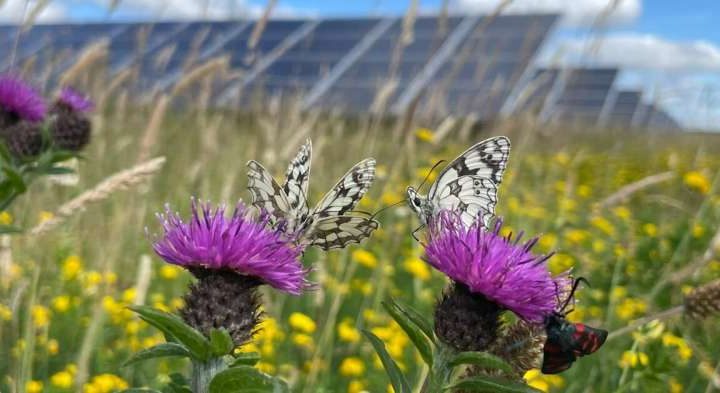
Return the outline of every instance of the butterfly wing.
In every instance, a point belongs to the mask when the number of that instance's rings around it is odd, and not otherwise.
[[[340,180],[321,200],[311,214],[304,225],[304,236],[307,244],[319,246],[324,249],[341,248],[351,243],[358,243],[371,234],[378,226],[377,221],[367,218],[348,215],[365,194],[373,182],[375,173],[375,160],[371,158],[359,162],[344,175]]]
[[[501,184],[510,151],[510,142],[508,138],[502,136],[488,139],[471,147],[443,169],[429,191],[428,198],[435,211],[446,209],[461,211],[463,221],[466,225],[470,225],[479,217],[483,218],[483,222],[487,228],[490,219],[494,216],[494,211],[497,200],[497,187]]]
[[[478,176],[491,181],[496,185],[500,185],[506,166],[510,151],[510,142],[508,138],[503,136],[488,139],[478,143],[468,149],[441,171],[436,181],[431,187],[428,196],[432,199],[438,190],[442,190],[447,184],[460,177],[465,176]]]
[[[362,217],[343,215],[345,216],[333,216],[320,218],[312,223],[307,232],[311,235],[307,238],[308,245],[312,245],[317,246],[324,250],[337,249],[343,248],[352,243],[358,243],[370,236],[373,231],[379,227],[379,223],[373,219]]]
[[[495,213],[495,207],[497,203],[497,187],[491,180],[478,176],[462,176],[448,183],[440,192],[436,197],[437,207],[441,210],[452,210],[460,213],[463,223],[467,226],[472,225],[478,218],[482,219],[485,227],[488,227],[490,221]]]
[[[375,178],[375,170],[376,160],[369,158],[358,163],[345,174],[338,182],[321,200],[313,211],[313,215],[320,217],[340,216],[353,210],[368,190]]]
[[[267,212],[278,219],[284,220],[293,219],[290,215],[291,208],[284,191],[277,183],[266,169],[258,162],[252,160],[247,163],[248,171],[248,188],[251,194],[252,200],[252,205],[259,209]]]
[[[295,157],[290,163],[285,175],[286,179],[282,187],[287,199],[290,208],[301,221],[308,216],[309,208],[307,201],[309,178],[309,174],[311,165],[312,149],[311,140],[307,139],[305,143],[300,149]]]

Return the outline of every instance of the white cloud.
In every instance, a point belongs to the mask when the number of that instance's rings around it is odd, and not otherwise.
[[[570,39],[558,42],[554,47],[547,47],[544,58],[558,60],[565,64],[588,64],[606,66],[613,66],[638,70],[667,71],[688,73],[702,71],[720,71],[720,47],[706,41],[670,41],[654,35],[631,33],[617,33],[602,38],[596,43],[589,43],[583,39]]]
[[[600,15],[609,12],[605,24],[625,24],[633,21],[640,15],[642,8],[641,0],[514,0],[508,7],[506,13],[513,13],[550,12],[564,14],[563,23],[572,26],[585,26],[593,24]],[[486,13],[494,11],[503,0],[453,0],[453,5],[456,10],[464,12],[477,12]]]
[[[21,23],[26,15],[26,0],[6,0],[4,4],[0,1],[0,23]],[[41,11],[38,15],[36,21],[39,22],[49,22],[61,20],[67,16],[67,9],[61,5],[51,1]],[[37,3],[36,1],[29,1],[29,10],[33,9]]]

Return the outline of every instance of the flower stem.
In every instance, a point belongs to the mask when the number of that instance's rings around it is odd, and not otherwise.
[[[625,334],[630,333],[634,331],[638,328],[652,321],[656,320],[663,321],[671,318],[681,314],[684,310],[684,306],[678,306],[665,310],[647,317],[639,319],[622,328],[616,330],[610,333],[607,338],[607,341],[610,341],[616,338]]]
[[[456,352],[452,349],[443,345],[440,345],[434,357],[433,365],[426,377],[421,389],[419,393],[430,393],[442,391],[442,388],[448,384],[452,375],[452,369],[448,364]]]
[[[214,376],[227,368],[227,366],[222,358],[212,358],[205,362],[194,361],[193,364],[191,385],[193,393],[208,393],[210,383]]]

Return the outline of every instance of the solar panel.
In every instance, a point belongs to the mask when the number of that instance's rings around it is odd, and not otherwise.
[[[327,75],[332,69],[370,30],[378,20],[358,19],[334,19],[320,22],[311,32],[281,55],[248,86],[248,90],[263,90],[271,96],[286,88],[288,94],[295,94],[309,91],[320,79]]]
[[[538,116],[542,111],[548,100],[547,99],[559,76],[559,70],[555,69],[540,69],[534,71],[531,76],[521,90],[517,98],[513,109],[515,113],[530,113]]]
[[[414,76],[421,71],[450,33],[460,22],[462,18],[453,17],[446,20],[424,17],[417,19],[410,32],[405,32],[401,21],[394,22],[362,55],[353,65],[346,70],[320,101],[323,106],[338,106],[352,112],[368,111],[375,100],[381,98],[390,103],[397,94],[405,89]],[[395,88],[390,91],[386,90],[389,80]],[[388,97],[379,97],[386,93]]]
[[[618,70],[614,68],[577,68],[561,70],[560,76],[550,94],[551,105],[545,111],[546,118],[552,121],[560,121],[581,122],[595,125],[600,119],[606,106],[610,92],[617,76]]]
[[[439,106],[438,114],[442,114],[445,108],[452,108],[453,113],[463,115],[474,113],[481,119],[496,117],[513,90],[526,71],[530,62],[535,56],[545,38],[558,19],[555,15],[510,15],[497,17],[493,19],[481,18],[478,23],[459,49],[438,71],[432,83],[427,86],[426,93],[434,96],[432,100],[426,100],[422,113],[433,113],[432,103],[445,100],[447,104]]]
[[[607,114],[606,124],[621,127],[629,127],[634,125],[635,120],[642,97],[642,93],[639,91],[616,91],[610,94],[611,106]]]

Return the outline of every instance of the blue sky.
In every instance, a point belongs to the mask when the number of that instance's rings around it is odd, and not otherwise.
[[[541,63],[608,65],[621,67],[624,71],[619,82],[621,87],[641,88],[649,92],[648,99],[659,103],[686,125],[706,129],[720,129],[720,106],[711,105],[716,101],[720,102],[720,27],[716,21],[720,11],[720,0],[698,0],[682,2],[667,0],[618,0],[616,8],[608,16],[601,31],[602,39],[594,52],[588,55],[586,40],[598,36],[590,33],[590,26],[600,13],[607,11],[608,0],[515,0],[507,12],[525,12],[552,11],[565,13],[563,22],[546,46],[540,59]],[[112,14],[108,14],[108,4],[113,0],[52,0],[40,17],[45,20],[63,20],[80,21],[115,20],[196,19],[205,15],[212,18],[220,18],[234,15],[255,16],[262,13],[266,0],[119,0],[119,5]],[[274,13],[283,16],[349,16],[402,15],[412,1],[382,0],[279,0]],[[452,12],[488,12],[494,10],[500,0],[447,0]],[[26,0],[5,0],[5,5],[0,8],[0,22],[20,19]],[[431,13],[439,9],[444,0],[418,0],[420,12]]]

